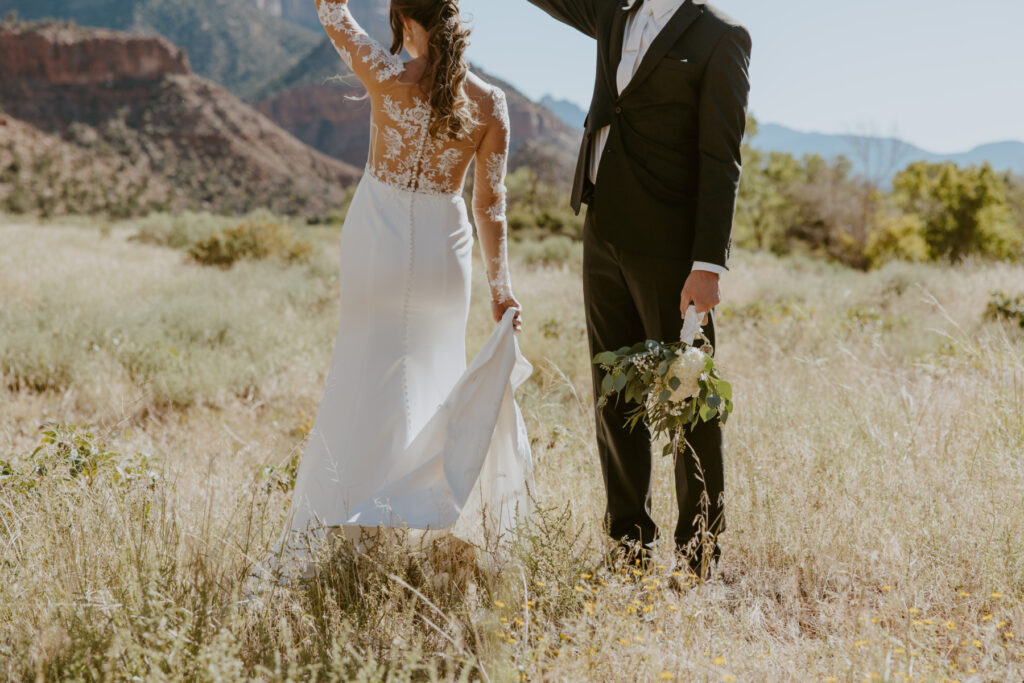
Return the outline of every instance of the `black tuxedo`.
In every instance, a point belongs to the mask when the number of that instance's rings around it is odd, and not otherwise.
[[[598,40],[597,78],[577,167],[572,199],[574,210],[588,203],[584,252],[584,285],[591,352],[611,350],[653,337],[666,341],[678,338],[680,326],[679,296],[694,260],[727,266],[733,218],[741,170],[740,147],[744,132],[749,85],[748,70],[751,41],[747,31],[712,6],[693,0],[686,0],[649,47],[629,85],[620,94],[616,80],[629,13],[623,0],[528,0],[552,16]],[[624,426],[624,406],[610,404],[597,413],[598,444],[608,496],[607,524],[612,537],[650,542],[658,532],[650,514],[650,435],[641,430],[631,433]],[[680,516],[675,535],[678,545],[685,545],[695,534],[693,519],[701,510],[701,493],[708,491],[712,532],[724,530],[722,495],[724,487],[721,428],[716,424],[703,424],[685,436],[697,455],[679,454],[676,471]],[[608,142],[600,162],[596,185],[588,177],[594,136],[605,126],[610,126]],[[713,318],[706,331],[713,340],[715,332]],[[595,369],[595,394],[601,374]]]
[[[596,210],[594,228],[600,236],[618,247],[645,254],[684,256],[694,260],[726,266],[741,166],[740,147],[745,127],[751,42],[748,32],[712,6],[688,0],[650,46],[634,78],[620,95],[615,79],[622,53],[624,29],[629,12],[623,9],[624,0],[528,0],[555,17],[598,41],[597,74],[572,194],[573,208],[578,212],[585,201]],[[588,177],[590,146],[597,131],[610,124],[612,132],[600,164],[596,188]]]

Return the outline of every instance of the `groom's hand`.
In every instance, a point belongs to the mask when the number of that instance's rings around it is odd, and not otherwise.
[[[720,276],[713,272],[701,270],[693,270],[686,281],[681,294],[680,311],[683,318],[690,304],[694,304],[698,313],[702,315],[701,324],[706,325],[708,321],[707,313],[721,302]]]

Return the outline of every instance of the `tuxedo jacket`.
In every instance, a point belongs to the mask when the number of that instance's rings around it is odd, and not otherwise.
[[[577,214],[583,202],[590,206],[590,222],[597,235],[621,249],[711,263],[727,267],[735,207],[741,172],[741,144],[745,129],[749,82],[750,37],[748,31],[716,8],[699,0],[686,0],[650,46],[631,82],[620,94],[616,82],[623,46],[626,20],[642,3],[626,10],[624,0],[528,0],[557,19],[598,40],[596,83],[575,175],[572,205]],[[600,162],[596,186],[590,180],[588,172],[592,143],[598,131],[611,125],[608,142]]]

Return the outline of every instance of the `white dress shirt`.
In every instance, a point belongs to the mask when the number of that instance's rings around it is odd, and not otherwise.
[[[645,0],[641,8],[630,15],[625,26],[622,56],[617,72],[617,87],[620,94],[628,85],[638,70],[643,59],[652,43],[673,16],[684,5],[685,0]],[[596,184],[600,162],[610,134],[610,125],[598,131],[592,143],[589,172],[590,181]],[[693,270],[704,270],[719,274],[723,273],[725,269],[717,265],[698,261],[693,264]],[[639,0],[629,0],[626,4],[627,9],[632,8]]]

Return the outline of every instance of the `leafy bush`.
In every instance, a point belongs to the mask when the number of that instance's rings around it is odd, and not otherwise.
[[[289,227],[279,222],[263,220],[250,220],[194,243],[188,251],[190,258],[200,264],[227,268],[239,261],[251,261],[275,258],[290,262],[303,261],[308,259],[313,250],[312,245],[308,242],[296,239]]]
[[[910,165],[893,180],[895,202],[906,212],[919,216],[924,228],[923,233],[933,259],[946,259],[955,263],[972,254],[999,259],[1015,259],[1020,257],[1024,246],[1024,233],[1012,223],[1012,214],[1006,198],[1007,180],[995,173],[989,164],[962,168],[952,163],[936,164],[920,162]]]
[[[530,168],[522,167],[509,175],[507,182],[510,211],[508,215],[509,231],[523,238],[541,238],[553,235],[557,235],[577,240],[583,237],[584,217],[575,215],[569,205],[569,199],[566,192],[544,180]]]
[[[204,240],[228,227],[237,220],[204,212],[184,212],[175,214],[159,213],[151,215],[137,222],[138,230],[132,239],[142,243],[169,247],[177,249],[187,249],[199,241]]]
[[[813,154],[799,159],[787,153],[759,151],[750,144],[757,131],[756,121],[750,120],[743,151],[744,171],[737,207],[734,236],[736,246],[787,254],[803,252],[823,256],[853,268],[868,269],[892,260],[947,260],[956,262],[971,254],[1000,260],[1024,258],[1024,185],[1019,180],[996,173],[989,165],[962,168],[954,164],[912,163],[894,177],[891,192],[883,186],[894,166],[875,174],[855,175],[850,161],[842,157],[830,161]],[[876,150],[874,156],[887,157],[886,150]],[[894,163],[898,154],[888,153]]]
[[[523,261],[529,265],[553,265],[582,260],[582,250],[578,242],[564,236],[554,236],[539,240],[526,240],[517,244],[515,248],[517,254],[522,257]]]
[[[127,457],[109,450],[91,431],[72,425],[53,424],[43,426],[39,446],[28,456],[0,462],[0,488],[24,492],[37,491],[43,486],[92,486],[100,482],[107,486],[122,487],[139,481],[151,487],[161,478],[152,458],[144,453]]]
[[[1002,292],[992,292],[992,297],[987,306],[986,317],[990,320],[999,320],[1008,321],[1017,324],[1024,330],[1024,294],[1019,294],[1015,296],[1011,296]]]
[[[916,262],[926,261],[929,257],[929,247],[924,235],[924,225],[917,215],[895,215],[885,217],[880,224],[869,236],[865,254],[871,265],[876,267],[893,260]]]

